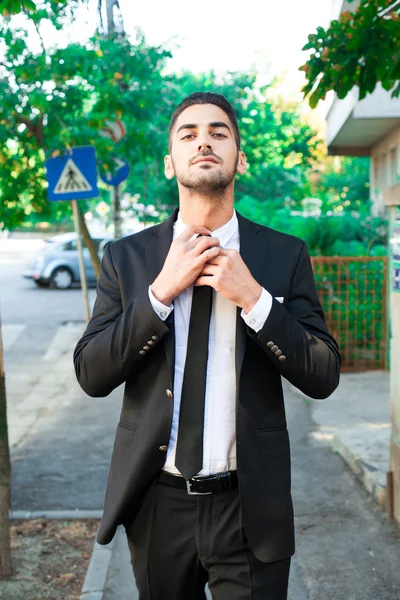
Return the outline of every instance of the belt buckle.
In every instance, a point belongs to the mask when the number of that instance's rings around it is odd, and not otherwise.
[[[186,484],[187,490],[188,495],[209,495],[213,493],[211,492],[195,492],[191,490],[191,486],[192,484],[191,480],[186,480]],[[195,477],[191,478],[194,479],[194,478]]]

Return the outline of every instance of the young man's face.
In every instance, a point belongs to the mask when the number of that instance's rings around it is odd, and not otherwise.
[[[212,104],[196,105],[187,108],[181,113],[176,122],[171,133],[171,154],[165,157],[165,176],[171,180],[175,175],[182,186],[204,194],[218,195],[232,183],[236,172],[244,174],[246,170],[246,162],[244,153],[238,150],[235,140],[233,127],[227,114],[220,108]]]

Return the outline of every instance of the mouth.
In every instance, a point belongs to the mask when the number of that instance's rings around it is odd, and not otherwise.
[[[218,164],[218,161],[214,158],[210,156],[206,157],[204,157],[200,158],[193,162],[193,164],[204,163],[206,162],[211,163]]]

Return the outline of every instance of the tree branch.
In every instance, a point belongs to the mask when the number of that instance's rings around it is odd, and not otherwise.
[[[388,7],[377,13],[377,17],[381,18],[390,12],[397,7],[399,7],[400,10],[400,0],[395,0],[395,2],[393,4]]]

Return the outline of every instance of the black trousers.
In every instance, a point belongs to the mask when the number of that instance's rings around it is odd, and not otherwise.
[[[133,570],[139,592],[139,600],[205,600],[205,586],[207,581],[213,600],[287,600],[288,581],[291,557],[270,563],[260,562],[250,550],[243,527],[238,490],[229,490],[201,496],[189,496],[185,490],[177,489],[155,481],[144,495],[138,512],[132,522],[125,525]]]

